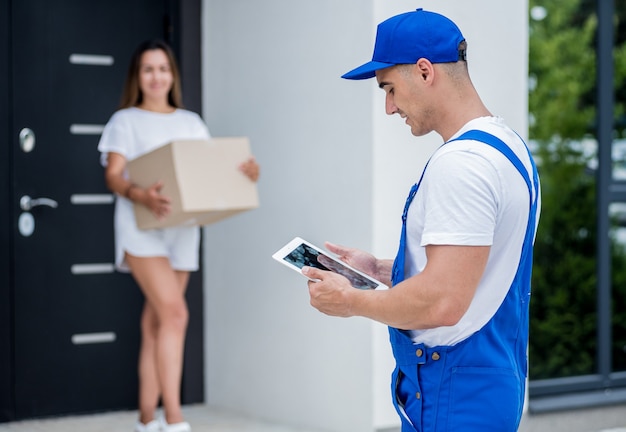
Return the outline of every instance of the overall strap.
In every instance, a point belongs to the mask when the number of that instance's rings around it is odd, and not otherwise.
[[[398,252],[394,260],[392,270],[392,287],[399,283],[404,279],[405,257],[404,251],[406,246],[406,221],[409,207],[418,189],[424,174],[423,172],[419,182],[413,185],[410,191],[406,201],[402,216],[402,226]]]

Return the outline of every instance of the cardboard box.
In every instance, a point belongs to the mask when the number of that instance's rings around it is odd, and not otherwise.
[[[162,181],[164,185],[160,192],[171,199],[171,212],[168,217],[160,221],[143,205],[135,203],[134,210],[137,224],[140,229],[161,228],[180,225],[207,225],[259,206],[257,185],[239,170],[239,165],[251,156],[249,141],[246,137],[231,137],[229,138],[213,138],[209,140],[183,140],[171,142],[133,160],[128,162],[127,167],[131,181],[141,187],[146,188],[158,181]]]

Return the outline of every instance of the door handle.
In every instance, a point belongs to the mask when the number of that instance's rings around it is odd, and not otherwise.
[[[26,195],[21,197],[20,202],[20,208],[24,211],[28,211],[37,206],[48,206],[53,208],[57,208],[58,204],[55,200],[48,198],[43,197],[43,198],[32,199],[30,196]]]

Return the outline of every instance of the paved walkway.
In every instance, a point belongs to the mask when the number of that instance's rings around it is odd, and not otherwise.
[[[99,414],[24,421],[0,424],[0,432],[132,432],[137,416],[136,411],[119,411]],[[216,410],[203,405],[183,406],[185,418],[191,425],[193,432],[326,432],[310,429],[288,427],[259,421],[255,421]]]
[[[626,432],[626,405],[611,407],[537,415],[525,417],[518,432]],[[122,411],[99,414],[56,418],[40,420],[32,420],[9,423],[0,423],[0,432],[132,432],[136,416],[136,411]],[[194,432],[333,432],[286,426],[248,419],[201,405],[191,405],[183,408],[186,419],[191,423]]]
[[[626,404],[611,406],[555,412],[531,415],[526,415],[523,419],[519,432],[626,432]]]

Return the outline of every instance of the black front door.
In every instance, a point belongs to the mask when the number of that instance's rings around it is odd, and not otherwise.
[[[6,79],[7,132],[10,163],[1,174],[8,187],[8,209],[11,228],[6,247],[10,252],[11,288],[0,293],[11,302],[11,320],[1,319],[0,325],[11,323],[10,332],[0,332],[0,338],[9,333],[11,353],[9,383],[13,391],[11,407],[0,407],[0,419],[22,418],[136,407],[137,397],[136,361],[139,343],[139,316],[143,299],[132,278],[113,270],[113,197],[105,188],[97,145],[102,127],[117,107],[128,62],[132,52],[140,41],[154,36],[172,40],[171,2],[164,0],[118,0],[96,1],[74,0],[3,0],[0,4],[8,13],[9,41],[7,45],[8,71]],[[0,384],[8,376],[0,357]]]

